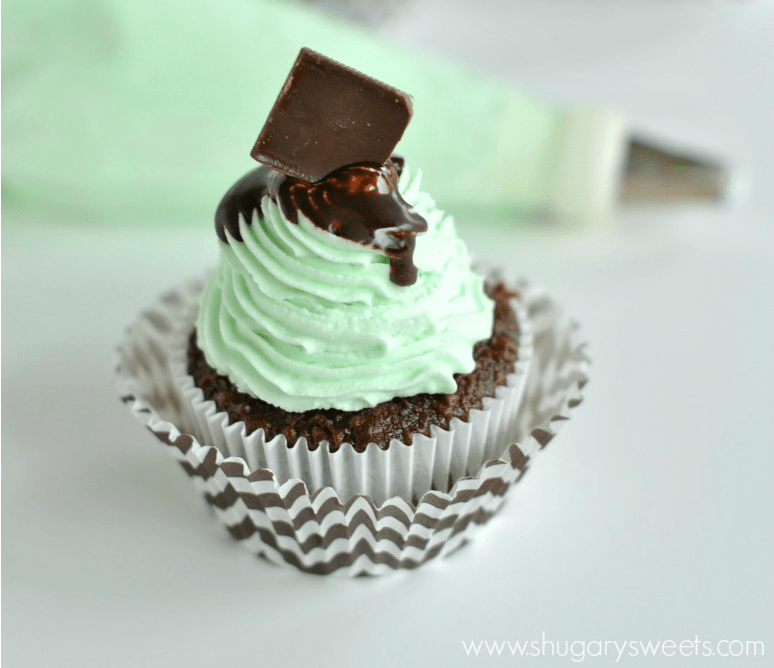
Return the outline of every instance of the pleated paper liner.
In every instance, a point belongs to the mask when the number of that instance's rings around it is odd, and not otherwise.
[[[239,457],[245,461],[250,470],[270,469],[279,485],[292,480],[302,480],[311,493],[331,486],[343,501],[356,494],[366,494],[377,506],[395,495],[415,503],[430,489],[447,492],[455,481],[465,475],[474,475],[485,461],[501,454],[513,439],[518,409],[526,382],[532,347],[532,340],[528,317],[519,299],[511,300],[519,327],[518,360],[505,385],[496,388],[496,396],[484,398],[482,410],[471,410],[468,420],[453,419],[447,430],[432,426],[430,436],[415,433],[410,445],[394,439],[386,450],[371,443],[360,453],[347,442],[333,452],[325,444],[310,451],[304,437],[289,445],[283,435],[267,440],[262,428],[247,436],[244,423],[230,424],[226,412],[218,412],[214,402],[207,400],[187,371],[187,347],[197,312],[197,301],[193,298],[166,341],[170,370],[185,410],[185,421],[176,425],[205,442],[218,448],[224,457]]]
[[[576,326],[564,318],[551,298],[524,284],[516,286],[523,296],[517,311],[524,336],[517,365],[506,388],[467,421],[433,433],[431,439],[417,434],[411,447],[395,442],[385,451],[374,447],[359,454],[350,448],[338,457],[322,448],[309,452],[300,442],[290,449],[283,441],[265,443],[261,434],[245,437],[243,424],[228,425],[225,414],[218,414],[212,402],[205,402],[182,368],[181,344],[191,329],[200,282],[170,293],[140,316],[119,348],[119,382],[122,398],[183,466],[233,536],[250,550],[274,562],[293,565],[307,572],[348,575],[381,574],[397,568],[412,568],[458,547],[499,508],[510,485],[521,475],[531,454],[546,444],[580,401],[588,363]]]

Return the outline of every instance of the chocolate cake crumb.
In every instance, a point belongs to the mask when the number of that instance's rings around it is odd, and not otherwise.
[[[512,372],[518,356],[519,328],[509,301],[518,295],[499,282],[486,287],[486,292],[494,301],[494,318],[492,336],[475,344],[473,353],[476,365],[470,374],[455,374],[457,392],[448,395],[423,393],[408,397],[397,397],[374,406],[354,411],[327,409],[298,412],[288,411],[239,391],[231,381],[208,365],[197,343],[196,330],[190,336],[188,354],[188,371],[207,399],[214,401],[218,409],[228,414],[230,423],[244,422],[248,435],[261,427],[269,440],[282,433],[292,445],[299,437],[305,437],[310,450],[316,449],[322,441],[328,441],[330,451],[336,451],[344,443],[352,443],[355,450],[362,453],[370,442],[385,450],[393,438],[408,444],[414,432],[429,436],[432,425],[447,429],[452,418],[467,419],[471,410],[483,408],[483,397],[493,397],[497,386],[504,385],[508,374]]]

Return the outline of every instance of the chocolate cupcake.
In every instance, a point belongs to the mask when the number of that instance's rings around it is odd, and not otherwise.
[[[310,187],[264,167],[244,177],[226,194],[215,215],[222,259],[202,290],[196,311],[179,331],[174,368],[198,420],[208,422],[208,429],[225,453],[244,457],[253,466],[270,469],[281,483],[300,478],[312,493],[330,485],[342,498],[365,493],[378,505],[394,495],[415,503],[429,489],[447,491],[456,479],[476,472],[486,458],[500,454],[512,440],[518,405],[529,361],[530,334],[517,292],[473,272],[464,244],[455,233],[452,219],[439,210],[401,160],[393,159],[383,166],[363,165],[347,168]],[[219,433],[221,424],[244,434],[235,451]],[[394,230],[406,233],[412,243],[397,247]],[[348,193],[330,194],[345,182]]]
[[[526,451],[514,443],[529,437],[539,410],[520,410],[526,386],[539,395],[545,379],[534,369],[529,305],[521,287],[475,273],[453,223],[420,188],[420,180],[400,158],[381,155],[394,142],[369,140],[376,148],[333,142],[323,153],[303,142],[288,149],[275,135],[293,132],[287,121],[283,94],[296,104],[309,68],[330,67],[378,106],[406,102],[408,97],[351,71],[316,54],[303,50],[253,153],[265,164],[239,180],[224,197],[215,214],[221,261],[206,281],[169,295],[135,325],[121,351],[122,396],[182,462],[235,537],[259,554],[315,572],[375,573],[418,564],[455,548],[501,504],[505,490],[524,468]],[[320,175],[346,156],[366,157]],[[575,373],[563,388],[582,384],[583,373]],[[387,115],[403,114],[410,105],[398,104]],[[390,129],[396,143],[403,131]],[[340,117],[332,126],[348,127]]]

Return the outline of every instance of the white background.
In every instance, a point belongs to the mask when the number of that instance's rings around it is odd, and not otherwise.
[[[622,110],[634,125],[680,142],[710,149],[734,164],[750,186],[747,197],[728,206],[620,212],[610,229],[573,234],[537,229],[520,233],[482,221],[458,221],[472,250],[546,286],[584,325],[594,363],[585,402],[512,492],[506,506],[471,545],[443,561],[393,576],[355,581],[310,576],[271,565],[244,552],[213,519],[183,472],[119,402],[112,386],[113,349],[127,323],[163,289],[179,284],[216,260],[211,229],[94,231],[63,227],[51,232],[47,248],[34,247],[24,235],[6,235],[3,244],[3,657],[6,666],[254,666],[574,665],[570,658],[467,658],[461,642],[472,640],[628,640],[763,640],[767,658],[627,658],[619,666],[765,666],[774,656],[774,594],[772,373],[774,317],[774,93],[774,8],[771,2],[436,2],[406,3],[380,30],[407,42],[469,62],[565,102],[606,102]],[[612,655],[586,664],[615,665]]]

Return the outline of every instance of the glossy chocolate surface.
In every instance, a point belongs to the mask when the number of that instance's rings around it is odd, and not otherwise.
[[[300,52],[251,152],[252,157],[263,164],[289,176],[309,182],[319,181],[335,170],[352,164],[369,162],[382,164],[389,158],[410,120],[412,113],[412,99],[406,94],[305,47]]]
[[[239,228],[240,215],[250,224],[256,211],[260,214],[261,200],[267,195],[277,202],[286,218],[296,224],[300,213],[307,217],[314,225],[333,234],[380,250],[390,260],[390,279],[398,285],[407,286],[416,282],[417,269],[413,262],[416,235],[428,230],[426,221],[414,212],[398,191],[398,178],[404,162],[397,155],[382,165],[368,163],[353,165],[335,171],[317,184],[282,175],[264,166],[254,170],[243,177],[227,192],[216,211],[216,228],[219,238],[228,244],[229,240],[226,230],[237,242],[242,240]]]

